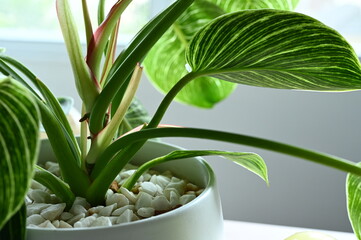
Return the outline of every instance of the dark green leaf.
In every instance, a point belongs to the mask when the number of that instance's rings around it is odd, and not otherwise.
[[[225,13],[218,6],[206,1],[197,1],[192,5],[185,12],[164,35],[157,43],[148,54],[144,62],[147,75],[153,84],[163,93],[167,93],[179,80],[183,76],[187,73],[185,56],[185,52],[188,47],[190,41],[197,31],[207,23],[217,17]],[[209,108],[229,95],[235,89],[235,84],[208,77],[204,77],[199,79],[192,81],[179,92],[176,97],[177,101],[200,107]]]
[[[145,163],[137,169],[137,170],[122,186],[129,189],[133,187],[133,186],[141,175],[147,170],[159,164],[170,161],[175,160],[194,157],[203,156],[219,156],[232,161],[241,166],[254,173],[260,177],[268,184],[267,166],[262,158],[258,154],[252,153],[231,152],[212,150],[176,150],[164,156],[153,159]]]
[[[361,177],[357,175],[353,174],[348,174],[346,183],[347,201],[347,205],[349,217],[351,223],[355,234],[359,240],[361,239]],[[358,165],[361,166],[360,162]]]
[[[119,90],[126,82],[126,81],[133,71],[137,63],[141,62],[151,48],[171,25],[191,4],[194,0],[178,0],[148,23],[137,35],[130,44],[116,60],[109,73],[107,83],[97,100],[92,111],[97,114],[90,114],[89,127],[91,133],[97,133],[102,129],[104,117],[110,103]]]
[[[39,115],[37,105],[31,94],[19,83],[9,78],[0,80],[0,228],[4,225],[7,220],[17,211],[19,210],[24,201],[24,198],[30,183],[37,157],[38,147],[39,121]]]
[[[0,231],[0,240],[25,240],[26,238],[26,216],[27,218],[26,210],[26,206],[24,202],[21,207],[11,218]]]
[[[254,86],[287,89],[298,89],[324,91],[347,91],[361,88],[361,74],[359,61],[352,48],[340,34],[316,20],[302,14],[276,10],[248,10],[225,15],[213,21],[202,29],[193,39],[187,52],[187,60],[193,72],[200,76],[207,75],[228,81]]]

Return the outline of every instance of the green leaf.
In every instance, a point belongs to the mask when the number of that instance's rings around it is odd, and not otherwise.
[[[138,33],[127,48],[116,59],[108,75],[108,79],[105,86],[94,105],[92,112],[97,114],[90,114],[89,127],[91,133],[98,133],[102,128],[105,115],[110,103],[121,88],[126,84],[127,80],[133,71],[137,63],[141,62],[151,48],[171,25],[191,4],[195,0],[177,0],[170,6],[149,22]]]
[[[72,193],[68,185],[58,177],[53,174],[50,172],[44,169],[39,166],[36,166],[36,170],[35,172],[34,179],[46,187],[56,195],[61,201],[61,202],[65,202],[67,204],[67,208],[71,207],[75,199],[75,195]]]
[[[218,6],[206,1],[195,1],[181,16],[156,44],[148,54],[144,62],[144,64],[147,75],[151,81],[161,92],[166,93],[179,81],[179,79],[187,73],[186,67],[185,52],[188,47],[190,41],[197,31],[208,22],[225,13]],[[209,108],[229,95],[235,88],[235,84],[208,77],[203,77],[191,82],[178,93],[175,99],[180,102],[204,108]]]
[[[88,112],[92,109],[93,104],[99,93],[98,85],[97,84],[96,79],[93,78],[87,65],[82,55],[82,51],[78,33],[71,11],[68,0],[56,0],[57,11],[58,17],[61,28],[73,71],[74,76],[76,85],[79,95],[83,101],[85,105]]]
[[[131,2],[131,0],[118,0],[113,6],[110,11],[106,18],[99,27],[95,31],[89,45],[87,55],[87,63],[90,68],[95,76],[100,82],[100,75],[99,70],[103,52],[107,45],[110,36],[114,30],[121,15],[127,7]]]
[[[144,172],[153,167],[159,164],[170,161],[175,160],[194,157],[205,156],[219,156],[226,159],[230,160],[239,165],[254,173],[260,177],[268,184],[268,180],[267,167],[263,159],[257,154],[253,153],[231,152],[212,150],[176,150],[164,156],[153,159],[145,163],[137,169],[137,170],[122,186],[126,188],[131,189],[138,179]]]
[[[12,215],[19,210],[24,201],[25,196],[30,183],[37,157],[38,149],[39,119],[39,114],[36,102],[31,94],[20,84],[10,78],[6,78],[0,81],[0,229]]]
[[[157,43],[149,53],[144,62],[146,73],[151,81],[161,92],[166,93],[187,73],[185,66],[186,62],[184,55],[191,39],[195,34],[199,30],[207,23],[225,13],[232,12],[237,10],[250,9],[273,8],[286,10],[294,8],[298,0],[282,0],[264,1],[260,0],[256,1],[210,0],[200,0],[191,5]],[[230,95],[237,86],[233,83],[222,81],[218,79],[209,77],[202,77],[191,82],[178,93],[175,100],[183,103],[205,108],[210,108]]]
[[[129,131],[150,121],[150,117],[147,111],[141,102],[140,102],[138,98],[134,98],[119,128],[118,133],[118,137]]]
[[[217,5],[221,8],[226,12],[228,13],[237,11],[241,10],[254,9],[268,9],[266,8],[272,9],[289,10],[293,10],[296,6],[299,1],[300,0],[244,0],[240,1],[230,0],[207,0]]]
[[[3,240],[25,240],[26,238],[26,216],[27,218],[26,210],[26,206],[24,202],[21,207],[12,217],[5,225],[0,231],[0,239]]]
[[[361,177],[357,175],[353,174],[348,174],[346,182],[346,183],[347,205],[349,218],[354,232],[358,239],[360,240],[361,238]],[[361,166],[361,162],[357,165]]]
[[[284,89],[298,89],[322,91],[347,91],[361,88],[361,74],[359,61],[352,48],[340,34],[316,20],[302,14],[284,11],[269,10],[254,10],[242,11],[225,15],[213,21],[202,29],[193,39],[187,52],[187,60],[193,72],[199,76],[207,75],[232,82],[254,86]]]

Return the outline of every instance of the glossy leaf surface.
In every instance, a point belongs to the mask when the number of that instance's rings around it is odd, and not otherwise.
[[[23,203],[25,195],[29,186],[37,156],[39,127],[39,115],[37,106],[31,94],[21,85],[10,78],[7,78],[0,81],[0,229],[15,212],[17,212]]]
[[[361,177],[357,175],[353,174],[348,174],[347,179],[346,185],[347,197],[347,203],[349,218],[355,234],[359,240],[361,239]],[[360,166],[361,164],[357,164]]]
[[[0,229],[0,239],[3,240],[25,240],[26,238],[26,220],[27,216],[26,211],[26,207],[25,203],[23,203],[20,209],[13,215],[9,221],[7,221],[3,228]]]
[[[146,73],[151,81],[161,92],[166,93],[178,82],[181,77],[187,74],[185,56],[185,52],[188,47],[190,41],[197,31],[207,23],[217,17],[225,13],[224,11],[217,6],[207,1],[196,1],[173,25],[151,50],[144,62]],[[229,95],[234,90],[235,85],[231,83],[222,81],[214,78],[204,77],[193,81],[183,88],[177,96],[175,100],[185,103],[205,108],[209,108]]]
[[[340,34],[313,18],[297,13],[269,9],[267,10],[251,10],[237,12],[220,17],[203,28],[193,39],[187,52],[187,60],[192,70],[200,76],[207,75],[232,82],[254,86],[284,89],[296,89],[326,91],[344,91],[361,89],[361,74],[359,61],[352,48]]]
[[[254,173],[260,177],[268,184],[267,166],[262,158],[257,154],[253,153],[231,152],[212,150],[176,150],[164,156],[159,157],[151,160],[142,165],[138,169],[122,186],[126,188],[131,189],[141,175],[147,170],[159,164],[169,161],[202,156],[219,156],[226,159],[230,160],[239,165]]]
[[[149,53],[144,63],[147,74],[151,81],[161,92],[165,93],[169,91],[187,72],[186,67],[185,52],[189,45],[190,41],[197,31],[201,29],[206,24],[215,18],[227,13],[239,10],[250,9],[273,8],[287,10],[292,10],[298,1],[296,0],[260,0],[256,1],[212,0],[201,0],[194,3],[175,23],[159,41]],[[213,107],[215,104],[224,99],[232,93],[236,86],[232,83],[209,77],[202,77],[187,84],[183,89],[176,97],[177,101],[196,106],[206,108]]]
[[[228,13],[237,11],[241,10],[254,9],[265,9],[267,8],[272,9],[289,10],[293,10],[296,6],[299,1],[300,0],[244,0],[240,1],[234,0],[207,0],[209,1],[215,4],[216,4],[226,12]]]

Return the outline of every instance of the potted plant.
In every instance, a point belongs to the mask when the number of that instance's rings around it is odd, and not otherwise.
[[[235,11],[246,7],[236,1],[196,1],[192,6],[193,0],[178,0],[145,25],[126,48],[115,59],[115,52],[119,18],[131,1],[125,0],[116,2],[105,19],[103,15],[104,1],[100,1],[100,23],[94,32],[89,17],[86,1],[82,1],[87,40],[86,58],[83,57],[77,32],[67,0],[56,0],[57,12],[71,63],[77,90],[83,102],[81,125],[81,135],[78,143],[58,102],[51,92],[31,71],[15,60],[5,55],[0,55],[0,71],[9,77],[1,81],[1,116],[11,116],[11,118],[1,118],[1,155],[3,160],[1,170],[0,225],[3,236],[24,237],[24,231],[14,230],[14,224],[20,222],[24,225],[25,208],[23,200],[33,172],[37,150],[37,133],[39,115],[61,170],[61,180],[42,168],[36,167],[34,178],[58,195],[67,208],[71,207],[76,196],[85,198],[93,207],[103,203],[108,189],[117,175],[149,139],[167,137],[185,137],[209,139],[253,146],[291,155],[352,173],[348,179],[349,212],[356,235],[360,238],[358,217],[360,193],[358,187],[361,168],[352,162],[325,154],[273,141],[238,134],[212,130],[161,125],[161,120],[171,102],[177,95],[180,101],[204,107],[210,106],[228,95],[234,88],[234,83],[263,87],[321,91],[347,91],[361,89],[361,71],[359,61],[352,48],[341,35],[311,17],[283,10],[268,9]],[[245,167],[267,181],[267,170],[262,158],[256,154],[205,150],[176,150],[168,154],[146,161],[121,187],[130,190],[142,173],[157,164],[195,156],[220,155]],[[141,106],[133,101],[142,71],[141,63],[149,51],[145,64],[148,73],[154,82],[167,93],[150,121],[144,121],[143,111],[136,111],[141,126],[131,124],[126,116],[127,110],[134,114],[134,109],[139,110]],[[275,1],[253,6],[255,8],[281,6],[287,10],[291,9],[296,1]],[[167,45],[171,36],[169,31],[156,43],[172,24],[179,41]],[[172,54],[170,49],[184,49],[186,60]],[[214,19],[204,26],[199,26],[199,19]],[[82,236],[82,231],[73,231],[73,239]],[[196,25],[187,33],[188,24]],[[144,227],[156,232],[155,227]],[[212,87],[199,88],[206,84]],[[31,81],[33,88],[26,82]],[[215,97],[209,93],[217,93]],[[90,235],[96,231],[90,230]]]

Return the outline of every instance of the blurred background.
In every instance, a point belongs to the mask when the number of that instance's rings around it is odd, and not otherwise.
[[[360,161],[361,149],[361,113],[359,105],[361,101],[361,92],[337,93],[323,93],[277,90],[243,86],[239,86],[231,96],[210,110],[198,109],[176,103],[172,104],[162,123],[222,130],[266,138],[330,153],[356,162]],[[345,187],[345,173],[298,159],[253,148],[216,142],[190,139],[166,139],[166,141],[191,149],[214,149],[236,151],[250,151],[259,153],[265,160],[269,169],[270,187],[259,178],[228,161],[217,158],[208,159],[217,174],[223,205],[225,219],[347,231],[351,231],[346,210]],[[0,17],[0,46],[6,48],[7,54],[23,62],[59,96],[70,96],[74,98],[76,108],[80,109],[80,102],[77,96],[70,67],[57,23],[53,0],[1,0]],[[361,0],[301,0],[296,11],[310,15],[341,32],[350,42],[358,54],[361,54]],[[123,19],[130,23],[121,34],[121,45],[126,44],[136,29],[140,28],[146,19],[153,15],[166,5],[166,1],[158,1],[138,0]],[[163,96],[157,92],[144,77],[137,95],[152,115]],[[133,19],[135,9],[143,13],[140,18]]]

